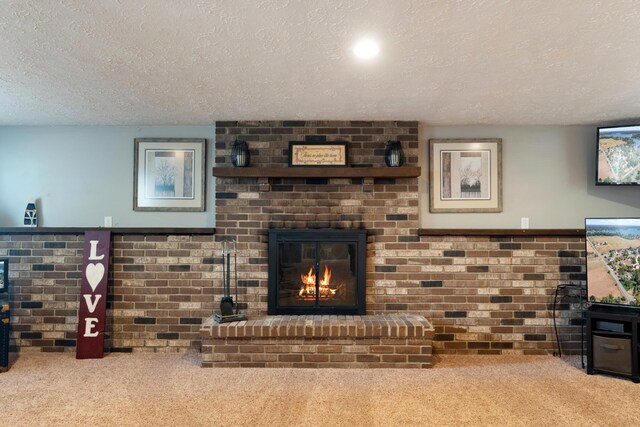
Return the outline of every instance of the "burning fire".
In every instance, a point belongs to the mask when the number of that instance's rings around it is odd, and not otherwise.
[[[313,271],[313,267],[311,267],[308,273],[301,275],[302,285],[298,294],[300,298],[305,298],[315,299],[316,293],[316,277]],[[332,271],[325,264],[324,274],[323,278],[321,278],[318,289],[320,298],[332,298],[338,290],[331,288],[330,283]]]

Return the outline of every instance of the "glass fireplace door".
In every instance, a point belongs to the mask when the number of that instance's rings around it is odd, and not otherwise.
[[[318,243],[318,271],[320,294],[318,298],[318,305],[323,306],[327,305],[334,306],[351,306],[355,305],[357,296],[356,289],[355,258],[356,246],[352,243],[342,243],[335,242],[331,243]]]
[[[279,278],[278,303],[280,307],[352,306],[356,304],[357,297],[356,276],[356,243],[330,242],[280,242],[278,249],[278,274]]]
[[[285,230],[275,229],[269,231],[269,269],[268,314],[365,314],[365,306],[366,230]]]
[[[316,305],[315,296],[315,280],[312,285],[305,283],[308,275],[315,274],[316,266],[316,243],[282,242],[278,248],[278,275],[279,279],[278,288],[278,305],[282,307],[296,306],[299,307],[312,307]]]

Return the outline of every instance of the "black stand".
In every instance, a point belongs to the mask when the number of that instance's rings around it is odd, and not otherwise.
[[[247,319],[246,315],[241,314],[235,315],[223,316],[218,313],[217,312],[214,316],[214,320],[218,323],[226,323],[240,321],[247,320]]]
[[[561,299],[570,296],[578,296],[581,316],[581,365],[583,369],[585,368],[584,355],[584,325],[585,323],[583,305],[583,297],[586,291],[586,290],[583,286],[576,284],[561,284],[557,286],[555,291],[552,309],[553,313],[553,321],[557,344],[558,352],[554,352],[554,356],[562,357],[562,352],[556,319],[556,307],[560,290],[564,290],[565,294],[561,296]]]
[[[237,305],[238,295],[237,267],[236,246],[235,240],[226,240],[222,242],[222,259],[223,271],[222,271],[224,294],[220,304],[220,313],[215,313],[214,320],[218,323],[223,323],[246,320],[246,315],[239,314]],[[231,296],[231,254],[233,251],[233,265],[236,297],[235,312],[233,299]]]
[[[594,304],[586,313],[587,335],[587,374],[601,373],[614,375],[629,378],[636,383],[640,382],[640,369],[639,365],[640,357],[639,337],[640,329],[640,311],[630,307],[600,305]]]

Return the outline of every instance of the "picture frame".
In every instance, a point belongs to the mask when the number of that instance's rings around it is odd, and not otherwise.
[[[206,177],[206,139],[178,138],[135,138],[134,143],[134,189],[133,202],[135,211],[197,212],[205,211]]]
[[[429,139],[430,192],[429,197],[430,203],[429,210],[433,213],[475,213],[502,212],[502,139]]]
[[[348,142],[313,142],[289,141],[289,167],[346,167],[349,165],[348,154]]]
[[[9,289],[9,259],[0,259],[0,293],[7,293]]]

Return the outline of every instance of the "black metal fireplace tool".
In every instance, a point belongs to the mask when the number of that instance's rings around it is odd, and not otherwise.
[[[236,242],[234,239],[222,241],[221,249],[222,261],[222,271],[223,287],[224,293],[220,303],[220,313],[215,313],[214,320],[218,323],[223,323],[246,320],[246,316],[238,313],[238,292]],[[235,288],[235,292],[236,304],[231,295],[231,272],[232,268],[231,259],[233,254],[233,269]]]

